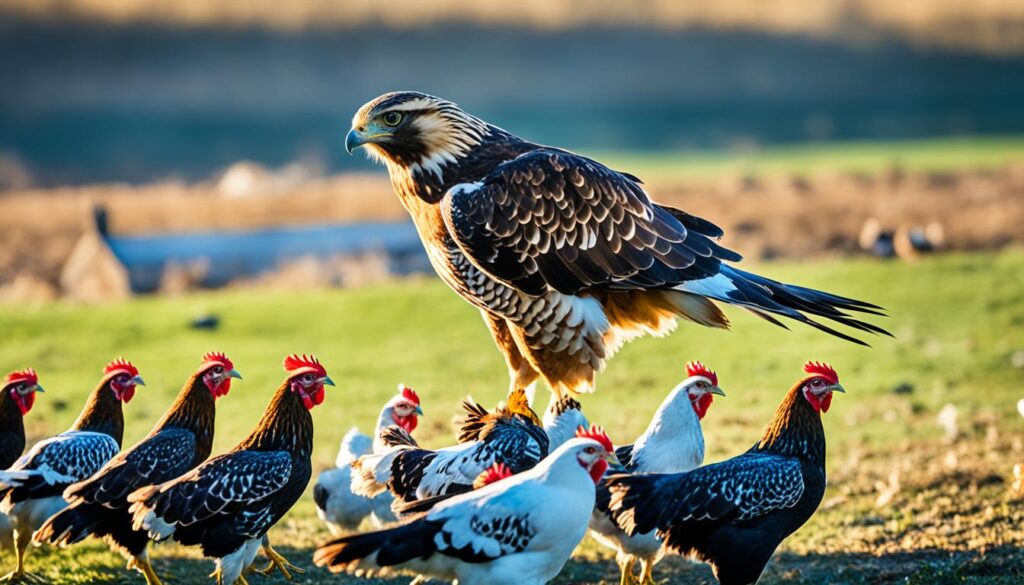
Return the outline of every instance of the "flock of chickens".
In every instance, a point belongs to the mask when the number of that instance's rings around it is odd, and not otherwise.
[[[703,467],[704,445],[701,422],[716,396],[724,396],[716,373],[697,361],[686,365],[686,378],[667,394],[645,431],[631,444],[615,445],[601,427],[589,423],[575,397],[554,395],[542,419],[532,408],[524,390],[515,388],[493,412],[467,398],[456,445],[437,450],[421,448],[412,435],[423,412],[417,393],[404,386],[383,406],[372,438],[352,429],[343,440],[336,467],[321,474],[313,489],[318,513],[337,538],[317,548],[315,564],[361,576],[404,571],[463,583],[547,583],[559,573],[587,532],[615,552],[623,583],[654,584],[652,570],[666,550],[707,561],[722,584],[755,583],[779,543],[812,516],[825,490],[825,444],[820,415],[829,408],[833,392],[843,392],[836,371],[826,364],[808,362],[752,449],[734,458]],[[224,353],[208,353],[153,430],[135,445],[122,450],[123,407],[144,383],[137,368],[121,358],[110,363],[71,429],[36,443],[26,454],[23,420],[42,388],[32,368],[7,374],[0,399],[0,466],[0,532],[16,553],[16,566],[5,581],[41,580],[24,569],[30,543],[68,546],[91,536],[104,539],[153,585],[160,583],[147,554],[148,543],[172,539],[216,560],[213,576],[218,584],[247,583],[246,574],[301,571],[272,548],[267,533],[300,498],[310,481],[313,428],[309,411],[322,402],[331,379],[316,357],[293,355],[285,359],[286,376],[253,431],[229,452],[210,459],[217,399],[226,395],[240,374]],[[260,549],[271,564],[254,568]],[[355,532],[368,517],[376,530]]]

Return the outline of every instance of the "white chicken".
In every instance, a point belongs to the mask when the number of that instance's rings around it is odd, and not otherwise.
[[[633,444],[619,447],[616,451],[620,467],[611,471],[618,473],[677,473],[691,470],[701,465],[704,457],[704,441],[700,422],[713,401],[713,395],[725,396],[719,387],[717,375],[699,362],[691,362],[686,365],[687,377],[668,394],[658,409],[644,433]],[[662,556],[661,540],[652,532],[629,536],[612,521],[608,509],[610,495],[603,481],[598,488],[597,502],[590,525],[592,536],[600,543],[616,551],[616,561],[621,569],[621,585],[635,584],[634,567],[640,562],[640,584],[650,585],[654,583],[652,569]]]
[[[319,476],[313,493],[318,515],[335,536],[355,530],[365,518],[369,516],[378,527],[398,520],[390,508],[394,498],[390,492],[384,492],[372,498],[354,494],[351,488],[352,464],[358,457],[371,453],[379,453],[388,449],[381,443],[383,431],[395,424],[410,433],[417,427],[418,419],[423,413],[418,395],[410,388],[400,385],[398,393],[386,403],[379,416],[373,438],[361,433],[355,427],[348,431],[342,440],[336,460],[336,468],[324,471]]]
[[[487,583],[491,585],[543,585],[559,573],[585,534],[594,503],[596,482],[600,480],[614,456],[611,442],[600,428],[594,427],[563,445],[533,468],[440,503],[430,511],[416,515],[397,526],[380,531],[342,537],[321,546],[314,555],[314,562],[333,571],[365,575],[407,569],[422,574],[466,584]]]

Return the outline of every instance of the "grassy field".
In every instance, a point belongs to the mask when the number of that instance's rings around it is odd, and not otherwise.
[[[713,178],[734,173],[741,173],[761,176],[787,174],[804,176],[825,171],[879,174],[897,165],[904,170],[949,172],[981,168],[995,168],[1024,159],[1024,138],[1017,136],[999,137],[958,137],[911,140],[832,142],[754,149],[747,152],[639,152],[599,151],[587,153],[614,168],[626,170],[648,181]]]
[[[666,339],[645,339],[628,345],[600,378],[597,395],[583,397],[584,410],[622,443],[639,435],[665,393],[683,376],[683,362],[699,358],[717,370],[728,398],[717,401],[704,422],[709,462],[730,456],[749,446],[806,359],[828,360],[836,367],[849,394],[837,397],[827,416],[829,489],[817,516],[785,544],[763,579],[768,583],[1018,583],[1024,576],[1024,513],[1010,489],[1013,463],[1024,462],[1024,423],[1014,406],[1024,391],[1024,250],[996,254],[948,255],[910,264],[858,260],[756,266],[759,272],[883,304],[893,316],[881,321],[896,337],[872,339],[873,349],[860,348],[803,328],[783,332],[739,311],[731,311],[733,332],[701,330],[687,325]],[[206,350],[225,350],[245,376],[220,403],[215,450],[227,449],[247,432],[282,376],[281,358],[289,352],[315,352],[338,385],[313,415],[317,426],[316,466],[329,466],[341,435],[354,424],[369,429],[381,404],[401,381],[420,392],[427,415],[418,432],[422,442],[434,447],[451,443],[458,401],[468,393],[489,405],[501,399],[507,383],[504,366],[476,312],[433,279],[349,291],[315,290],[300,293],[231,291],[170,298],[144,298],[121,304],[93,307],[58,304],[0,306],[0,369],[34,365],[47,389],[27,420],[34,439],[67,427],[107,360],[120,354],[136,363],[148,384],[126,408],[128,442],[146,432]],[[96,542],[65,551],[33,550],[28,567],[56,583],[142,583],[141,577],[123,570],[124,562]],[[326,537],[308,496],[270,535],[294,561],[312,570],[299,578],[302,583],[353,582],[310,567],[310,549]],[[203,582],[213,564],[174,545],[154,548],[155,569],[171,583]],[[608,553],[587,540],[558,583],[617,583],[616,569]],[[655,574],[664,583],[709,582],[710,572],[680,559],[667,559]],[[960,436],[947,441],[935,415],[949,402],[958,407]],[[185,326],[191,318],[209,312],[222,316],[222,326],[215,332],[192,331]],[[282,583],[255,576],[253,583]],[[14,562],[5,552],[0,563]]]

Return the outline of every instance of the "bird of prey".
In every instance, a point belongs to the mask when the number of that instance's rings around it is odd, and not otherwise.
[[[877,326],[852,317],[851,313],[883,314],[876,305],[766,278],[734,267],[742,256],[718,244],[723,231],[709,220],[652,201],[638,178],[572,152],[529,142],[466,112],[452,102],[418,92],[396,92],[383,95],[362,106],[355,114],[345,147],[350,152],[361,147],[387,167],[394,190],[413,219],[431,263],[443,281],[481,311],[509,367],[512,389],[528,387],[542,377],[557,395],[593,391],[595,374],[625,342],[645,334],[666,335],[680,317],[708,327],[726,328],[730,324],[716,302],[740,306],[779,326],[777,315],[799,321],[857,344],[864,342],[819,321],[819,317],[866,333],[887,333]]]

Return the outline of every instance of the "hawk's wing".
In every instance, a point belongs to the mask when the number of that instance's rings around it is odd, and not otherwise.
[[[128,494],[138,488],[171,480],[188,471],[195,456],[196,438],[193,432],[180,428],[169,428],[159,432],[113,458],[97,473],[85,481],[73,485],[64,493],[70,504],[77,500],[112,507],[123,507]]]
[[[627,289],[664,287],[717,274],[720,260],[737,260],[741,257],[712,241],[722,233],[711,223],[695,218],[686,226],[674,212],[652,203],[636,179],[617,172],[587,158],[556,149],[542,148],[522,155],[499,166],[480,182],[454,186],[442,201],[443,216],[459,248],[483,270],[497,279],[535,296],[552,290],[571,295],[598,285]]]
[[[741,306],[779,326],[783,324],[767,313],[779,314],[864,346],[862,341],[813,320],[807,314],[823,317],[865,332],[888,334],[883,328],[852,318],[846,311],[881,315],[880,308],[869,303],[780,282],[734,268],[722,261],[738,261],[742,257],[714,241],[723,233],[716,225],[687,213],[653,203],[635,178],[610,169],[593,160],[554,148],[539,148],[499,165],[479,182],[459,184],[451,188],[441,201],[442,216],[459,250],[478,268],[493,278],[527,294],[539,297],[551,291],[574,295],[595,287],[623,290],[674,289]]]

